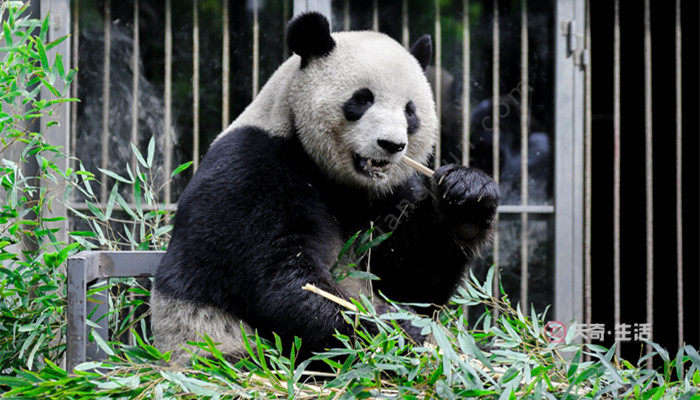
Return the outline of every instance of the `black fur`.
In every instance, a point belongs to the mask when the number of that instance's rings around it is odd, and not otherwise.
[[[408,126],[407,133],[412,134],[416,132],[420,126],[420,122],[419,118],[416,113],[415,104],[410,100],[405,107],[405,114],[407,121]]]
[[[287,42],[290,49],[301,57],[301,68],[305,67],[312,57],[321,57],[330,53],[335,48],[335,42],[330,34],[330,28],[329,21],[322,14],[315,12],[310,12],[301,14],[291,20],[288,25],[287,30]]]
[[[371,200],[364,191],[341,186],[328,180],[303,150],[297,139],[274,138],[258,128],[240,128],[219,139],[209,150],[198,170],[179,200],[172,241],[155,277],[155,286],[165,296],[217,307],[243,319],[266,337],[274,330],[289,344],[294,335],[301,337],[305,352],[324,349],[332,344],[334,331],[350,334],[350,326],[341,318],[341,306],[300,288],[308,282],[346,299],[352,294],[342,292],[328,270],[338,256],[333,251],[332,237],[339,237],[345,240],[358,230],[367,229],[373,220],[379,232],[395,231],[389,239],[373,250],[371,268],[381,279],[373,285],[393,300],[444,304],[458,284],[467,263],[478,250],[476,241],[456,235],[466,222],[489,230],[498,201],[498,187],[483,173],[457,166],[447,166],[439,169],[434,183],[416,176],[385,198]],[[409,333],[419,340],[419,329],[406,326]]]
[[[350,99],[345,102],[343,106],[344,117],[349,121],[358,121],[372,105],[374,101],[374,95],[368,88],[363,88],[354,92]]]
[[[399,152],[403,150],[406,146],[406,143],[397,143],[392,141],[380,139],[377,140],[377,145],[383,149],[390,154],[394,154]]]
[[[432,55],[432,51],[431,36],[426,34],[420,38],[416,41],[410,49],[410,53],[417,59],[421,67],[425,70],[429,66]]]

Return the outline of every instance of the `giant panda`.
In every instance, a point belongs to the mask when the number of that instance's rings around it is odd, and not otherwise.
[[[429,36],[423,36],[408,51],[390,37],[376,32],[330,32],[328,20],[319,13],[304,13],[293,19],[287,27],[288,46],[295,54],[280,66],[254,100],[232,124],[216,138],[178,202],[172,239],[155,276],[151,299],[153,335],[159,349],[175,351],[175,358],[187,355],[183,346],[187,341],[201,341],[205,332],[230,356],[242,355],[241,328],[271,338],[273,331],[287,344],[299,336],[306,355],[334,345],[334,332],[349,334],[352,328],[341,316],[342,306],[301,288],[308,282],[344,299],[380,293],[395,301],[444,305],[457,287],[467,267],[489,243],[499,200],[498,185],[482,171],[453,164],[441,166],[431,178],[419,175],[401,160],[404,155],[426,164],[433,153],[439,128],[435,105],[425,71],[433,52]],[[370,287],[350,278],[336,282],[329,271],[346,239],[372,225],[379,232],[393,232],[383,243],[372,249],[369,271],[380,278]],[[421,340],[420,330],[405,322],[402,327],[417,341]],[[378,313],[389,312],[393,307],[377,300]]]

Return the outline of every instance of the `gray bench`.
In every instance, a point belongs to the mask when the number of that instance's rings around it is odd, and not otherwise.
[[[104,357],[104,353],[93,343],[88,345],[89,330],[87,323],[88,318],[100,327],[92,328],[103,338],[108,339],[108,331],[106,315],[108,311],[108,304],[106,300],[94,299],[94,303],[87,298],[87,287],[92,283],[110,278],[125,277],[149,277],[153,276],[160,261],[165,252],[161,251],[85,251],[68,258],[67,273],[67,331],[66,368],[71,371],[79,364],[88,360],[96,360]],[[93,306],[88,307],[88,303],[97,305]]]

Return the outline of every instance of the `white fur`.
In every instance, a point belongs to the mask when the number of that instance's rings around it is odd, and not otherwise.
[[[163,295],[156,288],[152,290],[150,302],[152,315],[152,326],[154,338],[160,351],[172,351],[171,362],[178,364],[186,363],[190,356],[186,349],[197,352],[197,348],[185,343],[189,341],[196,342],[204,342],[204,333],[208,334],[213,341],[218,344],[217,348],[226,354],[242,354],[246,352],[242,338],[241,325],[247,334],[254,334],[254,330],[247,324],[238,318],[217,308],[181,300],[177,300]]]
[[[439,130],[432,93],[425,75],[415,58],[398,43],[384,34],[373,32],[340,32],[332,34],[337,46],[329,55],[311,60],[305,68],[300,68],[300,57],[296,55],[287,60],[273,75],[258,96],[220,136],[227,134],[239,127],[254,126],[264,129],[276,136],[290,137],[294,125],[305,149],[325,172],[336,180],[349,185],[366,187],[371,193],[385,193],[408,178],[414,171],[400,160],[404,154],[420,162],[426,162],[433,150]],[[341,106],[360,88],[369,88],[375,96],[375,102],[359,121],[351,122],[345,119]],[[373,179],[355,171],[353,153],[366,157],[391,161],[385,179]],[[407,101],[413,101],[420,121],[420,129],[410,136],[406,135],[407,125],[404,111]],[[375,143],[379,138],[399,143],[408,142],[406,150],[390,156]]]

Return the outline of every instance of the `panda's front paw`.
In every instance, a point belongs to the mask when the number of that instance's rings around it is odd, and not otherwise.
[[[449,164],[439,168],[434,175],[432,185],[432,190],[435,197],[435,206],[442,219],[454,227],[455,233],[460,239],[467,242],[483,236],[484,231],[488,231],[492,226],[500,199],[500,194],[498,186],[492,178],[480,170],[455,164]]]

